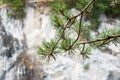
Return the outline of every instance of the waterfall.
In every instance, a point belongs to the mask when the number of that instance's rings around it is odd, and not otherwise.
[[[19,54],[24,53],[25,49],[24,51],[24,47],[25,47],[23,43],[24,43],[24,38],[22,30],[23,24],[23,22],[19,20],[14,20],[16,19],[10,18],[7,14],[7,10],[8,12],[9,8],[1,8],[0,11],[0,19],[1,17],[0,24],[0,63],[3,65],[0,65],[0,80],[6,80],[10,79],[13,80],[13,76],[16,75],[12,73],[14,73],[14,69],[13,69],[15,65],[16,58]]]
[[[36,7],[28,5],[25,10],[26,14],[26,17],[23,19],[15,19],[7,15],[8,10],[9,12],[9,7],[1,8],[0,9],[0,80],[39,80],[41,76],[42,78],[43,71],[40,71],[40,73],[39,73],[40,67],[36,66],[37,61],[39,62],[39,60],[36,60],[38,57],[38,55],[36,53],[37,49],[41,44],[42,41],[50,41],[50,39],[54,37],[54,35],[55,31],[51,28],[49,17],[49,10],[47,7],[35,8]]]

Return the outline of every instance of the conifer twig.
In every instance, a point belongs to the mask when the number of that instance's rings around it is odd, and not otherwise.
[[[54,56],[53,55],[53,53],[57,45],[62,38],[63,34],[64,36],[65,31],[68,27],[68,24],[69,26],[69,27],[74,23],[75,19],[81,15],[80,24],[80,26],[81,27],[82,15],[88,8],[91,4],[94,4],[92,3],[96,0],[91,0],[81,11],[80,13],[74,16],[69,19],[68,20],[66,24],[63,29],[62,33],[58,40],[56,42],[51,51],[50,55]],[[72,47],[79,38],[79,35],[78,35],[77,39],[75,40],[71,46]],[[79,34],[80,34],[80,32],[81,28],[80,28],[78,33]],[[71,20],[74,19],[74,20],[71,24]],[[70,23],[70,26],[69,24]]]
[[[91,44],[96,42],[105,41],[112,39],[115,39],[120,37],[120,34],[116,34],[118,35],[111,35],[104,38],[91,41],[80,42],[79,45],[82,44]]]

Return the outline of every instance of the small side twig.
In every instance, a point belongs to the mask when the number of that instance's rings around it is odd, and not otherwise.
[[[91,41],[80,42],[79,45],[82,44],[90,44],[102,41],[110,40],[111,39],[115,39],[120,37],[120,34],[116,34],[118,35],[112,35],[102,39],[99,39]]]

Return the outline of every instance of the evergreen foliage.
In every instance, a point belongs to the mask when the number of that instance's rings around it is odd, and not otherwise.
[[[11,9],[10,11],[9,9],[8,15],[10,15],[12,17],[19,19],[24,17],[25,15],[24,9],[25,5],[25,0],[3,0],[3,3],[6,4],[10,5]]]
[[[83,67],[84,70],[89,70],[90,66],[89,64],[84,64]]]
[[[119,15],[120,13],[120,7],[119,9],[120,5],[120,2],[116,0],[96,0],[96,2],[95,2],[93,11],[90,13],[89,14],[89,19],[92,21],[90,22],[94,24],[90,26],[92,29],[96,30],[98,28],[99,24],[98,18],[100,17],[101,13],[107,14],[105,15],[112,18],[120,17]]]
[[[58,53],[62,52],[75,53],[76,50],[79,50],[80,54],[81,55],[85,58],[89,58],[90,49],[93,47],[97,47],[98,48],[107,45],[112,42],[113,43],[115,44],[119,42],[120,33],[120,29],[118,28],[107,30],[105,30],[99,34],[96,38],[92,38],[90,35],[91,31],[94,31],[96,27],[97,30],[98,24],[99,26],[98,19],[99,17],[102,12],[106,12],[110,10],[113,10],[112,16],[114,13],[115,17],[117,14],[117,17],[120,10],[118,11],[115,10],[115,6],[114,8],[110,8],[111,6],[110,4],[114,5],[119,4],[117,1],[107,0],[76,0],[76,6],[73,6],[78,10],[80,11],[79,14],[75,15],[70,11],[70,8],[68,8],[69,3],[67,4],[66,5],[66,1],[60,0],[56,0],[51,4],[51,8],[53,12],[53,13],[51,16],[51,22],[53,26],[56,31],[56,37],[52,40],[49,42],[44,42],[42,46],[38,48],[38,54],[45,56],[49,56],[49,58],[51,58],[55,59],[55,55]],[[92,25],[89,26],[85,25],[83,21],[83,17],[86,16],[86,15],[91,18]],[[117,7],[116,7],[117,9],[119,8]],[[111,14],[110,12],[109,14]],[[73,35],[75,36],[72,36]]]

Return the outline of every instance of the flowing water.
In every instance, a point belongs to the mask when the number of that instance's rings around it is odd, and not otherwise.
[[[8,7],[4,8],[0,8],[0,80],[120,80],[120,63],[119,48],[118,48],[113,45],[112,44],[109,48],[113,50],[114,51],[107,50],[106,52],[102,52],[99,50],[95,50],[91,51],[91,54],[89,59],[84,60],[79,58],[77,54],[75,55],[65,57],[63,56],[59,56],[56,61],[50,62],[51,63],[42,65],[39,61],[39,57],[36,53],[37,49],[41,44],[44,41],[50,41],[50,39],[54,38],[55,32],[52,28],[50,22],[49,18],[50,12],[48,8],[46,7],[38,6],[34,6],[33,8],[33,4],[30,5],[25,8],[26,16],[24,19],[20,20],[15,19],[8,16],[7,13],[10,9]],[[114,24],[108,23],[107,24],[107,20],[103,14],[102,16],[102,20],[100,19],[101,24],[99,29],[100,31],[106,27],[106,26],[111,27],[118,26],[115,24],[120,23],[118,19]],[[117,56],[109,55],[116,52]],[[85,68],[86,64],[88,67],[88,69]],[[91,34],[94,35],[94,34],[95,33]]]
[[[41,75],[40,75],[39,70],[41,70],[39,64],[39,69],[37,65],[38,65],[37,60],[36,62],[37,58],[36,50],[40,45],[42,41],[50,41],[50,39],[54,37],[54,31],[51,27],[49,17],[49,12],[48,8],[40,7],[42,8],[35,9],[35,7],[29,6],[25,8],[26,16],[24,19],[20,20],[14,19],[7,15],[7,13],[9,10],[9,8],[8,7],[2,8],[0,10],[0,80],[36,80],[40,79],[41,76],[43,71],[40,71],[41,73]]]

